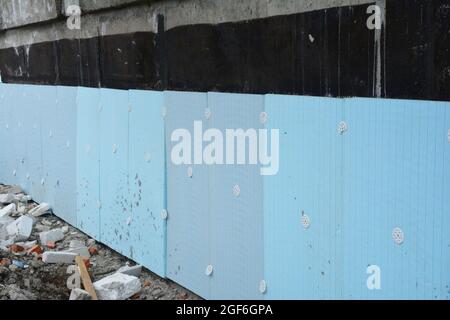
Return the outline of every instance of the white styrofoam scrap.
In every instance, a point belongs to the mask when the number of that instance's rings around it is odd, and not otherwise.
[[[141,265],[131,266],[126,265],[118,269],[117,272],[136,277],[138,277],[140,276],[142,271],[142,267]]]
[[[6,226],[5,227],[10,223],[14,221],[15,219],[9,216],[2,216],[4,217],[0,217],[0,229],[2,226]]]
[[[122,273],[115,273],[98,281],[93,284],[96,291],[97,295],[100,300],[125,300],[131,297],[137,293],[141,290],[141,284],[140,280],[136,277],[127,275]]]
[[[44,263],[51,264],[70,264],[74,262],[77,255],[78,254],[67,252],[62,251],[60,252],[51,251],[47,251],[42,254],[42,260]]]
[[[71,240],[69,244],[69,248],[73,249],[74,248],[84,247],[85,245],[84,241],[78,240]]]
[[[0,210],[0,218],[8,216],[16,211],[16,205],[13,203],[9,205]]]
[[[76,288],[72,289],[69,299],[70,300],[74,301],[81,300],[92,300],[92,298],[88,292],[79,288]]]
[[[15,196],[11,193],[7,193],[9,194],[0,194],[0,203],[11,203],[15,200],[16,200]]]
[[[63,226],[61,229],[64,234],[67,234],[69,231],[69,227],[67,226]]]
[[[19,204],[17,210],[18,213],[22,214],[26,213],[27,206],[23,204]]]
[[[73,253],[82,257],[83,258],[89,259],[90,258],[90,254],[88,249],[86,246],[82,246],[82,247],[75,248],[71,248],[71,249],[64,251],[66,252]]]
[[[31,210],[30,210],[29,214],[30,214],[34,217],[38,217],[43,215],[47,213],[50,209],[50,205],[47,203],[41,203],[40,205],[36,207]]]
[[[30,236],[33,228],[33,224],[34,222],[32,218],[28,216],[22,216],[17,219],[9,224],[6,228],[7,232],[10,237],[14,237],[15,241],[27,241]]]
[[[39,235],[40,240],[41,244],[45,245],[46,244],[50,242],[54,242],[55,243],[64,239],[64,234],[60,228],[56,228],[58,229],[54,229],[47,231],[41,232]]]

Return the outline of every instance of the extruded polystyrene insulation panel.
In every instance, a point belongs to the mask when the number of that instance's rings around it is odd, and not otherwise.
[[[342,100],[319,98],[267,96],[268,128],[280,128],[280,173],[274,177],[265,177],[264,184],[265,228],[265,272],[268,298],[307,299],[323,298],[338,299],[448,299],[448,273],[450,266],[448,259],[450,217],[446,212],[450,177],[446,164],[449,160],[448,128],[450,128],[448,104],[421,101],[357,99]],[[346,129],[339,131],[340,123]]]
[[[129,181],[131,208],[131,220],[127,221],[131,232],[129,241],[132,248],[132,258],[161,276],[165,276],[166,252],[166,221],[161,218],[161,212],[166,208],[165,199],[165,157],[164,120],[161,114],[161,110],[164,104],[164,96],[163,92],[139,91],[129,91],[129,101]]]
[[[31,194],[39,194],[42,188],[41,184],[43,168],[42,145],[41,124],[42,112],[39,108],[43,104],[40,92],[31,86],[16,86],[16,90],[20,92],[10,100],[9,107],[13,112],[21,116],[21,123],[23,134],[19,140],[25,149],[21,156],[21,159],[15,165],[18,169],[18,173],[19,181],[17,181],[25,190]],[[13,135],[9,139],[9,145],[16,143]],[[8,84],[4,87],[10,87]],[[14,100],[17,104],[12,103]]]
[[[8,107],[7,105],[9,101],[6,86],[0,83],[0,145],[7,145],[9,137],[6,126],[7,122],[7,113]],[[6,184],[8,153],[3,151],[4,152],[0,152],[0,168],[2,168],[0,171],[0,181]]]
[[[3,111],[2,121],[3,123],[2,129],[5,135],[4,139],[6,147],[2,150],[4,158],[4,166],[2,169],[5,183],[17,184],[22,178],[23,167],[19,165],[20,164],[20,157],[24,155],[25,151],[25,146],[14,142],[17,139],[24,139],[23,133],[20,127],[21,123],[20,122],[21,113],[24,111],[22,107],[24,98],[21,92],[18,96],[18,85],[9,85],[4,87],[4,97],[2,105]]]
[[[49,132],[51,131],[50,127],[55,119],[54,113],[57,96],[57,87],[53,86],[30,86],[25,87],[19,86],[19,89],[22,93],[26,104],[37,110],[40,114],[31,128],[26,128],[27,134],[30,134],[29,130],[36,131],[34,133],[39,134],[40,140],[39,149],[32,147],[39,154],[41,167],[39,171],[35,172],[30,172],[32,184],[31,190],[33,198],[36,202],[40,203],[44,202],[53,203],[51,188],[49,184],[49,176],[56,177],[52,173],[55,168],[51,167],[50,158],[57,157],[54,144],[50,142]],[[34,151],[30,158],[35,158]],[[60,125],[64,127],[65,124]],[[54,163],[52,158],[52,163]]]
[[[13,180],[13,171],[15,166],[13,162],[15,158],[15,152],[14,147],[11,142],[13,137],[11,128],[13,120],[12,115],[12,111],[11,102],[12,104],[11,94],[13,93],[14,87],[13,85],[6,86],[8,85],[0,84],[0,129],[1,134],[0,138],[0,142],[2,142],[2,146],[8,146],[8,148],[4,148],[0,154],[0,161],[1,169],[0,175],[3,183],[11,183]]]
[[[212,165],[209,169],[209,217],[210,239],[210,262],[214,268],[214,272],[211,278],[211,299],[259,299],[263,297],[259,290],[260,283],[263,279],[264,260],[263,255],[263,179],[260,173],[260,166],[249,163],[249,154],[245,164],[233,165]],[[225,139],[227,129],[234,130],[238,129],[258,131],[263,126],[260,122],[260,115],[264,110],[264,96],[256,95],[208,93],[208,106],[211,111],[210,126],[221,131]],[[235,157],[237,154],[237,143],[235,143]],[[249,149],[249,139],[247,139],[247,153]],[[241,192],[236,193],[235,187]]]
[[[159,275],[165,275],[165,221],[161,220],[160,213],[165,206],[164,123],[160,113],[163,102],[163,94],[155,92],[87,89],[80,88],[78,95],[78,202],[78,225],[82,230],[118,251],[140,263]]]
[[[448,140],[448,132],[450,128],[450,103],[400,100],[347,99],[345,105],[345,119],[349,128],[344,138],[343,161],[343,194],[342,267],[341,271],[343,298],[349,299],[449,299],[450,241],[449,235],[450,225],[450,168],[450,144]],[[366,272],[369,265],[378,266],[381,272],[381,289],[368,290],[365,279],[369,276]],[[403,243],[393,241],[393,230],[399,228],[403,237]]]
[[[46,189],[47,196],[46,201],[51,204],[54,211],[63,219],[72,225],[76,225],[76,166],[77,152],[76,147],[77,117],[76,104],[77,88],[71,87],[54,87],[55,94],[52,101],[44,108],[40,109],[42,113],[41,117],[42,139],[43,152],[42,152],[45,174],[43,183]]]
[[[128,148],[128,123],[129,119],[128,104],[128,91],[121,90],[101,89],[99,110],[100,118],[100,230],[100,240],[124,255],[133,256],[133,249],[131,245],[131,229],[128,222],[131,217],[131,205],[128,180],[129,149]]]
[[[268,115],[267,129],[280,129],[280,167],[277,176],[264,176],[264,270],[267,283],[267,299],[323,299],[340,297],[342,256],[340,239],[342,227],[342,194],[341,183],[342,159],[342,139],[337,130],[343,110],[343,99],[267,95],[266,100],[266,111]]]
[[[260,129],[259,117],[264,108],[264,97],[255,95],[208,94],[182,93],[171,92],[166,94],[165,104],[167,108],[166,127],[168,178],[168,276],[204,297],[212,299],[257,299],[262,297],[259,291],[259,284],[263,276],[263,240],[262,179],[258,165],[208,165],[203,162],[203,154],[202,134],[209,129],[218,129],[225,135],[226,129]],[[171,135],[178,129],[187,129],[190,135],[191,153],[187,158],[191,164],[176,165],[172,160],[172,149],[179,141],[171,142]],[[197,140],[194,128],[195,120],[202,126]],[[237,184],[243,192],[237,197],[233,194],[233,189]],[[196,148],[193,141],[200,141],[199,156],[196,157]],[[212,267],[211,273],[207,272],[208,265]]]
[[[213,299],[319,299],[449,299],[449,272],[450,217],[448,210],[450,147],[450,112],[448,103],[420,101],[373,99],[348,99],[271,95],[267,96],[209,93],[130,91],[0,84],[0,183],[19,185],[38,202],[49,202],[57,214],[93,237],[161,275],[165,275],[203,297]],[[260,176],[260,165],[212,166],[203,164],[175,165],[171,158],[173,130],[184,128],[194,134],[194,121],[201,121],[203,132],[209,129],[278,129],[280,136],[279,172],[273,176]],[[369,270],[380,270],[380,288],[369,288],[375,284]],[[267,122],[263,125],[260,118],[262,110],[267,112]],[[168,220],[164,221],[164,208],[168,211]],[[239,195],[232,189],[239,185]]]
[[[100,115],[99,111],[100,93],[99,89],[82,88],[78,88],[77,103],[77,226],[92,237],[99,240],[100,236],[100,164],[99,158],[100,154]]]
[[[5,150],[2,154],[4,183],[20,185],[27,192],[33,195],[34,199],[39,202],[47,202],[52,205],[52,209],[68,222],[74,224],[76,223],[76,121],[76,109],[75,100],[77,89],[68,87],[45,87],[25,85],[2,85],[2,127]]]
[[[171,279],[193,291],[205,298],[209,298],[211,294],[211,287],[210,278],[206,276],[205,271],[211,260],[210,251],[210,227],[209,204],[210,191],[208,179],[208,167],[199,165],[175,165],[171,160],[172,147],[178,142],[171,142],[171,135],[175,129],[187,129],[192,135],[193,131],[194,121],[202,121],[207,107],[207,93],[165,92],[166,122],[166,148],[167,170],[167,207],[168,211],[167,234],[167,276]],[[192,177],[187,173],[190,166],[192,170]]]
[[[23,125],[26,130],[26,134],[24,138],[26,142],[26,157],[25,162],[26,172],[25,176],[26,176],[25,190],[33,196],[38,201],[43,201],[43,190],[42,181],[44,174],[43,151],[42,126],[43,112],[44,104],[51,103],[54,99],[49,101],[45,100],[53,96],[53,92],[45,91],[42,97],[39,88],[32,86],[18,86],[17,91],[22,90],[27,93],[25,96],[18,94],[15,99],[24,99],[25,117]]]

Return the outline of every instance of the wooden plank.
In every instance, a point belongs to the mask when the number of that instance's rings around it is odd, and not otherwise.
[[[83,285],[86,291],[91,295],[93,301],[94,300],[98,300],[95,290],[90,277],[83,259],[79,256],[76,257],[76,262],[78,266]]]

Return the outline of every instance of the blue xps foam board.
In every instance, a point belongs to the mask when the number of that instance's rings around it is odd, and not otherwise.
[[[160,92],[140,91],[129,91],[129,181],[131,208],[130,232],[131,230],[130,244],[133,249],[133,258],[160,276],[165,276],[166,246],[166,221],[161,218],[161,212],[166,208],[165,197],[165,157],[164,120],[161,114],[161,110],[164,105],[164,94]]]
[[[193,135],[194,121],[203,121],[207,104],[207,93],[165,92],[165,112],[167,179],[167,209],[168,213],[167,230],[167,276],[171,279],[195,292],[206,299],[211,296],[211,280],[205,273],[207,266],[211,263],[210,240],[209,198],[210,192],[208,182],[208,167],[199,165],[175,165],[171,160],[172,149],[178,142],[171,142],[172,133],[178,129],[186,129]],[[192,168],[192,178],[188,173],[189,168]]]
[[[342,206],[341,174],[342,170],[342,139],[337,130],[342,114],[343,100],[327,98],[304,97],[269,95],[266,99],[267,129],[280,129],[280,167],[277,175],[264,177],[264,242],[265,276],[267,283],[267,299],[328,299],[340,297],[342,256],[341,254]],[[309,225],[303,226],[301,218],[309,220]]]
[[[100,94],[99,89],[79,88],[77,96],[77,177],[77,226],[92,237],[100,241],[100,147],[100,109],[99,111]]]

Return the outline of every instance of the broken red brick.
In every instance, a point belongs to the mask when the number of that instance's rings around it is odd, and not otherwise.
[[[180,295],[180,300],[187,300],[188,298],[188,294],[186,293],[184,293]]]
[[[47,248],[51,249],[55,249],[56,247],[56,243],[52,242],[49,242],[46,244]]]
[[[143,287],[150,287],[151,286],[151,282],[149,280],[145,280],[143,284]]]
[[[131,297],[132,300],[136,300],[140,299],[140,295],[141,297],[140,293],[137,293]]]
[[[13,253],[20,253],[24,251],[26,251],[24,250],[26,249],[21,246],[14,244],[10,246],[10,251]]]
[[[4,259],[0,259],[0,265],[6,267],[10,265],[11,264],[11,260],[6,258],[2,258]]]
[[[98,251],[96,247],[92,246],[90,248],[89,246],[89,250],[88,248],[90,254],[93,255],[99,254],[98,253]]]
[[[37,245],[33,246],[33,247],[29,249],[27,253],[30,255],[34,253],[39,255],[40,254],[43,252],[42,248],[38,245]]]

